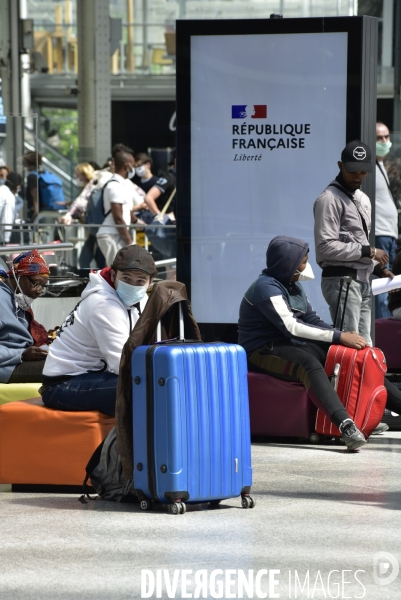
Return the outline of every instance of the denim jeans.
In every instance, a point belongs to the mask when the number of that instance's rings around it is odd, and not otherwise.
[[[393,237],[389,236],[375,236],[375,243],[376,247],[385,250],[389,256],[389,262],[387,266],[391,270],[393,261],[396,253],[397,243]],[[378,294],[375,298],[375,318],[388,318],[392,316],[392,315],[388,308],[388,293],[384,294]]]
[[[112,416],[115,415],[116,394],[118,375],[107,372],[102,373],[87,373],[73,377],[67,381],[51,386],[46,386],[42,394],[43,403],[50,408],[67,411],[87,411],[96,410]]]
[[[344,319],[343,331],[356,331],[366,340],[368,344],[372,344],[370,332],[371,328],[371,288],[370,283],[361,282],[353,280],[350,285]],[[322,278],[321,286],[323,295],[329,306],[332,319],[334,320],[340,287],[340,276]],[[343,312],[346,287],[344,284],[341,294],[339,313],[337,321],[333,326],[340,327],[340,318]]]
[[[96,236],[91,234],[87,238],[82,248],[81,253],[79,257],[79,264],[80,268],[90,268],[90,264],[93,258],[95,259],[98,268],[102,269],[106,266],[106,262],[104,257],[97,243]]]

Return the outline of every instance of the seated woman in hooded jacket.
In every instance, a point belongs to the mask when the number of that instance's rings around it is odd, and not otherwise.
[[[49,277],[49,269],[44,259],[35,249],[19,255],[13,261],[10,271],[0,270],[0,302],[1,306],[0,319],[0,383],[31,383],[40,382],[45,360],[47,355],[47,350],[41,347],[48,344],[48,333],[44,327],[35,321],[31,307],[31,303],[43,293]]]
[[[303,383],[312,401],[329,416],[334,425],[338,427],[349,450],[355,450],[366,443],[364,436],[353,422],[332,386],[324,370],[326,355],[331,344],[341,344],[352,348],[363,349],[366,345],[365,339],[355,332],[343,332],[322,321],[311,306],[302,287],[297,281],[314,278],[311,266],[308,262],[308,244],[300,239],[278,235],[270,243],[267,250],[267,267],[246,292],[240,305],[239,322],[239,342],[247,352],[249,370],[262,372],[281,379]]]

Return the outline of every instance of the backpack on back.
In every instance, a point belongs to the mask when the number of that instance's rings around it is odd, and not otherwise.
[[[65,201],[61,179],[53,173],[46,171],[41,172],[32,172],[32,174],[37,174],[38,179],[39,197],[39,204],[40,210],[59,210],[65,208]]]
[[[107,185],[112,181],[117,181],[111,177],[105,184],[102,188],[98,189],[94,189],[89,197],[86,212],[86,223],[91,224],[102,224],[105,218],[111,213],[111,209],[105,214],[104,207],[104,191]],[[90,228],[90,235],[96,235],[98,228]]]
[[[81,503],[85,503],[85,495],[90,498],[87,487],[87,483],[89,479],[93,488],[101,499],[122,502],[136,502],[137,498],[133,493],[132,480],[126,480],[124,476],[116,438],[116,430],[115,426],[97,448],[91,457],[86,467],[87,474],[83,483],[83,488],[84,494],[80,499]]]

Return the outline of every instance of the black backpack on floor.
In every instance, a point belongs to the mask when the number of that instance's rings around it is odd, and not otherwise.
[[[100,499],[121,502],[137,502],[137,497],[133,494],[132,479],[126,480],[123,474],[123,470],[117,444],[115,427],[113,427],[107,436],[96,449],[90,459],[86,467],[86,475],[83,485],[83,494],[80,498],[81,503],[86,503],[85,496],[92,500],[97,499],[90,496],[87,483],[89,479]]]

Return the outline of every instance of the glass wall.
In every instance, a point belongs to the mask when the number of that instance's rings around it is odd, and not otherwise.
[[[116,75],[136,74],[161,75],[175,75],[175,19],[235,19],[268,18],[271,13],[280,13],[286,18],[293,18],[329,16],[347,16],[359,14],[367,14],[381,18],[380,31],[382,31],[383,5],[388,0],[339,0],[160,0],[110,0],[110,17],[122,20],[122,34],[110,61],[111,72]],[[54,74],[69,74],[76,73],[78,68],[78,52],[76,18],[76,0],[27,0],[28,18],[33,18],[35,23],[35,48],[32,54],[32,66],[34,72]],[[382,44],[380,44],[379,64],[381,64]]]

